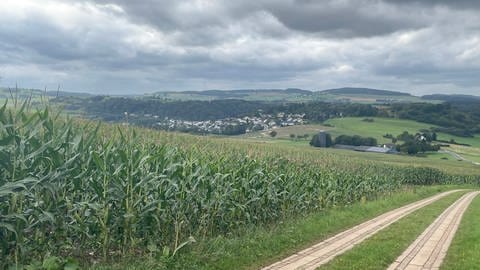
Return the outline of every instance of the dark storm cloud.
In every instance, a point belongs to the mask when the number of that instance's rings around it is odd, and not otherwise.
[[[454,8],[480,8],[480,1],[476,0],[383,0],[386,2],[397,5],[409,5],[414,4],[428,7],[429,6],[446,6]]]
[[[480,20],[478,12],[480,1],[360,0],[261,0],[251,1],[205,0],[172,1],[162,0],[62,0],[1,0],[0,5],[0,68],[1,84],[11,84],[18,80],[29,87],[43,88],[43,84],[63,84],[66,90],[87,91],[101,91],[108,89],[117,93],[165,90],[190,90],[209,88],[280,87],[299,87],[317,89],[356,85],[383,88],[418,88],[416,84],[426,91],[440,85],[472,93],[478,91],[480,67]]]
[[[402,19],[398,14],[391,13],[387,10],[378,10],[378,6],[371,1],[353,1],[339,5],[337,1],[296,1],[286,5],[273,5],[268,9],[285,25],[291,29],[314,33],[322,33],[329,37],[368,37],[389,34],[396,31],[423,27],[426,25],[419,21]]]
[[[380,9],[387,7],[376,0],[342,1],[329,0],[325,1],[297,0],[277,1],[270,0],[250,1],[205,1],[203,5],[199,4],[188,7],[184,1],[165,1],[161,0],[133,1],[119,0],[121,1],[96,0],[100,3],[114,3],[122,6],[130,17],[140,22],[149,24],[165,31],[176,31],[180,29],[194,36],[200,35],[200,40],[211,41],[207,38],[202,38],[202,34],[210,36],[215,40],[216,31],[223,27],[227,27],[236,21],[246,19],[256,12],[262,11],[272,15],[287,28],[298,31],[323,34],[328,37],[366,37],[389,34],[396,31],[424,27],[425,23],[418,16],[406,19],[408,14],[399,14],[399,10]]]

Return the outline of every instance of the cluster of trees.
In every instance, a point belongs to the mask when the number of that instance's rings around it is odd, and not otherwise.
[[[333,145],[333,141],[331,135],[327,133],[324,134],[325,138],[324,137],[325,141],[323,143],[322,141],[323,139],[320,134],[315,134],[312,138],[310,142],[310,145],[316,147],[322,147],[322,146],[326,147],[330,147]],[[321,144],[324,143],[324,145]]]
[[[427,130],[423,130],[420,132],[415,134],[411,134],[406,131],[396,137],[397,140],[404,141],[410,141],[414,140],[421,141],[429,142],[430,143],[437,140],[437,136],[436,132],[431,132]]]
[[[222,129],[209,131],[199,127],[192,125],[188,126],[184,125],[177,125],[172,128],[159,125],[154,125],[151,120],[147,121],[139,120],[136,124],[143,126],[151,127],[155,129],[170,131],[177,131],[185,133],[198,134],[204,135],[208,134],[229,135],[236,135],[245,134],[247,129],[248,129],[248,125],[244,124],[235,124],[237,125],[230,124],[220,127]]]
[[[357,135],[350,136],[348,135],[341,135],[337,137],[333,140],[330,134],[325,133],[325,147],[329,147],[335,144],[349,145],[354,146],[377,146],[377,139],[370,137],[364,137]],[[310,145],[317,147],[322,147],[322,139],[320,134],[315,134],[310,141]]]
[[[406,153],[412,155],[422,152],[423,153],[429,151],[436,151],[440,150],[440,146],[436,144],[432,144],[432,141],[436,140],[436,132],[426,132],[422,133],[410,134],[406,131],[396,137],[396,141],[402,141],[402,144],[397,144],[396,148],[398,152]]]
[[[400,152],[412,155],[422,152],[433,151],[438,151],[441,146],[431,143],[436,140],[436,132],[426,131],[419,133],[411,134],[406,131],[395,137],[389,133],[383,136],[392,139],[392,142],[403,142],[396,145],[396,150]],[[377,139],[370,137],[364,137],[357,135],[350,136],[348,135],[341,135],[332,140],[331,135],[327,133],[326,135],[326,143],[325,147],[329,147],[335,144],[358,146],[377,146]],[[321,136],[320,134],[315,134],[310,141],[310,145],[318,147],[323,146]]]
[[[265,111],[271,113],[282,112],[296,114],[301,114],[305,113],[305,118],[311,121],[322,122],[331,118],[351,116],[352,117],[372,117],[378,115],[378,109],[372,105],[368,104],[346,103],[338,103],[316,102],[309,102],[307,103],[290,103],[272,107]]]
[[[369,117],[377,115],[378,109],[371,105],[365,104],[337,103],[318,102],[298,103],[289,103],[283,104],[254,101],[249,101],[237,99],[224,99],[208,101],[193,100],[187,101],[167,101],[163,99],[147,97],[138,98],[124,97],[95,96],[80,99],[75,97],[58,97],[53,101],[64,104],[66,108],[82,110],[90,114],[93,114],[105,120],[121,120],[124,112],[132,113],[141,115],[146,114],[156,115],[162,118],[166,117],[178,119],[195,121],[223,119],[231,117],[254,116],[260,112],[268,114],[276,114],[280,112],[287,114],[305,114],[305,119],[320,122],[336,117],[349,116],[361,116]]]
[[[274,105],[255,101],[249,101],[230,99],[223,100],[203,101],[191,100],[193,101],[166,101],[161,99],[147,98],[113,97],[101,96],[96,96],[84,99],[79,104],[78,99],[67,97],[57,98],[55,101],[66,104],[67,108],[73,105],[82,106],[80,109],[92,115],[94,115],[108,121],[115,121],[122,120],[124,112],[131,114],[143,115],[145,114],[156,115],[162,119],[166,117],[176,119],[192,121],[215,120],[233,117],[239,117],[253,115],[258,111]]]
[[[357,135],[350,136],[348,135],[341,135],[337,137],[336,137],[334,142],[336,143],[334,144],[339,144],[357,146],[376,146],[378,141],[374,138],[370,137],[364,137]]]
[[[379,116],[413,120],[438,125],[434,132],[443,132],[459,136],[468,137],[480,133],[480,100],[454,100],[439,104],[425,103],[395,103],[381,109],[369,104],[343,103],[331,103],[316,101],[301,103],[278,103],[254,101],[249,101],[238,99],[224,99],[208,101],[193,100],[189,101],[167,101],[163,99],[148,97],[116,97],[100,96],[72,97],[60,96],[52,100],[63,104],[67,109],[83,111],[90,115],[109,121],[123,120],[123,112],[133,113],[141,115],[146,114],[156,115],[161,118],[165,117],[192,121],[215,120],[232,117],[253,116],[261,112],[268,114],[275,114],[281,112],[288,114],[305,114],[305,119],[315,122],[322,122],[331,118],[348,116],[355,117],[367,117],[364,121],[373,121],[370,117]]]
[[[472,102],[462,101],[450,102],[438,104],[424,103],[414,103],[392,104],[390,108],[390,112],[391,116],[404,119],[408,119],[437,125],[441,127],[435,129],[436,132],[443,132],[458,136],[466,137],[470,137],[477,133],[480,133],[480,101],[473,100]]]
[[[222,130],[221,134],[224,135],[235,135],[244,134],[246,133],[247,125],[243,124],[238,124],[240,125],[228,125]]]

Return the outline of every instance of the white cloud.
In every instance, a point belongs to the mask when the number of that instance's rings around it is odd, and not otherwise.
[[[350,86],[361,86],[394,89],[419,93],[447,91],[469,93],[478,93],[480,80],[476,74],[480,71],[480,20],[477,9],[463,1],[462,8],[457,9],[450,6],[419,3],[408,5],[372,0],[354,1],[350,0],[317,2],[308,0],[289,0],[281,1],[265,0],[242,2],[221,0],[163,1],[150,0],[142,2],[97,0],[65,0],[2,0],[0,4],[0,84],[11,85],[17,82],[22,86],[41,88],[45,85],[62,84],[65,90],[98,92],[125,93],[165,90],[185,90],[213,88],[273,88],[299,87],[310,89]]]

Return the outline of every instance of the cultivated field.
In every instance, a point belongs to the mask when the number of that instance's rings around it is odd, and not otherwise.
[[[421,123],[415,121],[387,118],[370,118],[375,121],[371,122],[362,121],[365,117],[347,117],[343,118],[336,118],[326,121],[326,123],[335,127],[331,132],[333,136],[343,134],[352,135],[356,134],[364,136],[368,136],[376,138],[381,143],[390,142],[390,140],[382,137],[387,133],[391,134],[395,136],[400,134],[404,131],[408,131],[410,133],[414,133],[418,132],[422,129],[429,129],[436,126],[431,124]],[[473,138],[460,137],[440,132],[436,134],[440,140],[447,140],[454,139],[456,142],[461,143],[469,144],[476,147],[480,147],[480,135]]]
[[[274,129],[278,134],[273,138],[270,136],[268,131],[257,132],[233,137],[253,143],[258,142],[269,144],[279,144],[282,148],[296,147],[304,151],[309,152],[312,150],[346,156],[352,158],[382,162],[390,164],[433,167],[446,170],[452,172],[466,170],[472,173],[476,173],[479,168],[478,165],[474,165],[469,161],[476,162],[480,162],[480,136],[469,138],[455,136],[443,133],[438,133],[438,139],[447,140],[453,139],[457,142],[471,144],[471,147],[463,146],[453,144],[443,149],[459,154],[467,160],[460,161],[454,156],[450,154],[442,152],[431,152],[426,154],[425,157],[417,157],[355,152],[347,150],[333,149],[313,149],[308,144],[312,136],[321,130],[325,130],[330,133],[333,137],[344,134],[347,135],[360,135],[366,137],[375,137],[379,143],[390,143],[392,140],[382,137],[387,133],[391,134],[395,136],[400,134],[404,131],[411,133],[416,133],[423,129],[429,129],[433,125],[407,120],[384,118],[372,118],[375,122],[369,122],[363,121],[364,117],[348,117],[344,118],[336,118],[326,121],[326,125],[314,124],[291,126]],[[295,137],[308,134],[308,138],[292,139],[291,134],[295,135]]]
[[[56,264],[60,267],[71,265],[109,264],[118,259],[136,257],[155,258],[154,263],[159,267],[186,266],[175,260],[183,250],[195,245],[193,241],[207,242],[211,239],[245,235],[245,231],[255,230],[321,211],[379,199],[405,189],[408,185],[454,184],[479,183],[478,175],[468,170],[459,170],[456,174],[440,169],[390,165],[326,151],[309,150],[276,144],[251,143],[234,139],[203,137],[161,132],[118,125],[98,125],[92,122],[68,119],[52,109],[33,110],[26,101],[22,106],[0,108],[0,199],[2,203],[0,207],[0,252],[2,268],[11,266]]]

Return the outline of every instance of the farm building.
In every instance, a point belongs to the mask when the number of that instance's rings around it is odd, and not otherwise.
[[[359,146],[354,148],[355,151],[365,152],[384,153],[388,154],[395,153],[399,153],[395,150],[397,149],[386,147],[381,147],[363,146]]]
[[[383,146],[385,147],[367,146],[359,146],[345,145],[338,144],[334,145],[334,148],[341,149],[357,151],[362,152],[385,153],[383,154],[395,154],[399,152],[394,148],[390,147]]]
[[[318,135],[319,135],[320,148],[321,147],[327,147],[327,133],[323,130],[321,130]]]

